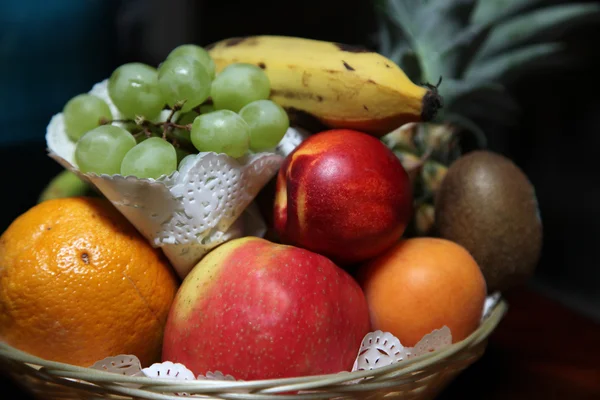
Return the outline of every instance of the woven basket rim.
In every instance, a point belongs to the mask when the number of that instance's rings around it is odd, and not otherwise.
[[[483,320],[478,329],[466,338],[443,349],[398,363],[370,370],[285,378],[241,381],[209,380],[175,380],[167,378],[154,378],[142,376],[127,376],[105,371],[42,359],[12,347],[4,342],[0,342],[0,357],[19,363],[55,376],[100,384],[131,384],[140,385],[154,391],[159,389],[180,392],[202,390],[207,393],[231,390],[259,390],[265,394],[274,394],[299,390],[308,390],[339,385],[349,386],[348,382],[358,380],[357,385],[385,384],[385,380],[396,379],[408,376],[413,378],[421,370],[428,368],[445,368],[469,349],[475,348],[484,342],[495,329],[507,311],[508,305],[502,297]]]

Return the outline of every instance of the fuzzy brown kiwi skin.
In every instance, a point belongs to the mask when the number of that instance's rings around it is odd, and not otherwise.
[[[533,274],[540,257],[542,245],[543,230],[534,188],[522,170],[506,157],[492,152],[479,150],[465,154],[451,165],[441,185],[435,201],[435,222],[438,235],[462,245],[470,252],[480,266],[488,287],[488,292],[509,290],[526,282]]]

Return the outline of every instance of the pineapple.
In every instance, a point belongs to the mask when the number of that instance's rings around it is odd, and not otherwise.
[[[590,20],[590,16],[600,14],[600,5],[574,2],[552,5],[542,5],[542,0],[380,0],[375,3],[379,29],[375,38],[377,50],[398,64],[414,82],[436,87],[444,101],[444,106],[434,122],[405,125],[384,136],[381,140],[394,151],[409,173],[415,191],[415,216],[407,232],[408,236],[430,235],[434,226],[434,196],[449,165],[469,149],[487,147],[485,127],[491,125],[498,129],[509,129],[518,123],[519,106],[504,86],[513,79],[539,66],[560,65],[565,60],[562,43],[551,40],[550,33],[556,32],[557,28],[578,26]]]

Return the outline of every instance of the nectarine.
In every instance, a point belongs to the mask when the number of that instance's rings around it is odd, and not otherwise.
[[[282,242],[307,249],[326,256],[341,266],[359,263],[376,256],[392,246],[401,238],[412,214],[412,188],[407,174],[398,158],[377,138],[358,131],[343,129],[334,129],[312,135],[287,156],[280,170],[277,179],[274,218],[275,230]]]

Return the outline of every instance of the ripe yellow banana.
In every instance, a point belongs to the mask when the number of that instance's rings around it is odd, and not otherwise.
[[[431,120],[441,106],[441,99],[435,87],[422,87],[414,84],[396,64],[382,55],[338,43],[283,36],[251,36],[222,40],[207,47],[219,71],[231,63],[249,63],[259,66],[265,70],[271,82],[271,99],[291,112],[299,112],[313,116],[328,127],[357,129],[378,136],[385,134],[405,123]]]

